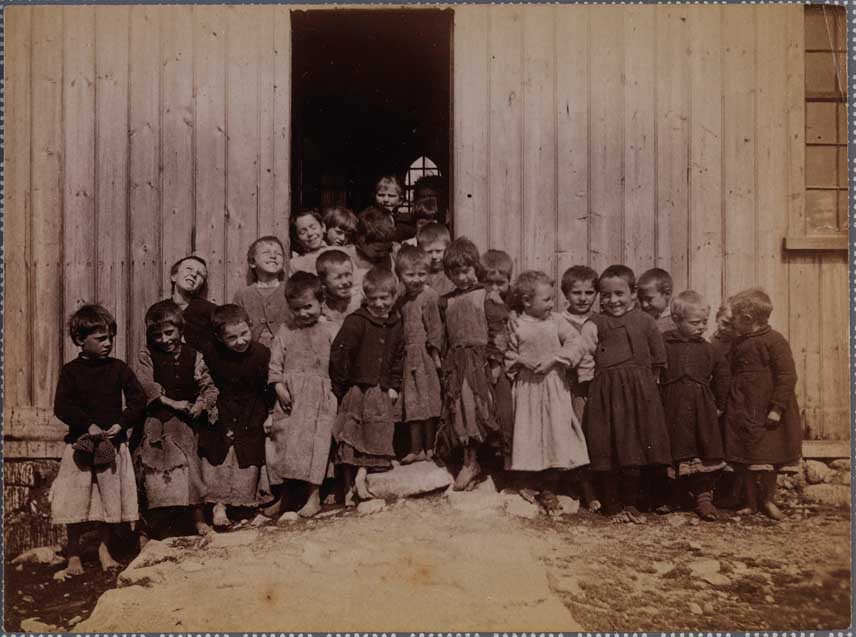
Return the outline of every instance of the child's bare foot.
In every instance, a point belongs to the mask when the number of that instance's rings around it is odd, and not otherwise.
[[[344,502],[345,507],[355,507],[355,498],[356,494],[354,489],[352,488],[347,491],[345,495]]]
[[[212,521],[215,528],[221,528],[230,526],[231,522],[227,515],[226,506],[221,503],[216,503],[213,509]]]
[[[315,516],[321,509],[320,493],[316,487],[311,493],[305,505],[298,511],[298,515],[304,518],[310,518]]]
[[[411,464],[419,460],[419,453],[412,452],[409,453],[401,459],[401,465],[406,465]]]
[[[213,528],[203,521],[197,521],[195,524],[196,533],[201,536],[204,536],[215,533],[214,532]]]
[[[98,551],[99,560],[103,571],[107,571],[121,569],[121,565],[116,561],[110,553],[105,543],[102,542],[99,546]]]
[[[635,506],[628,506],[625,510],[625,512],[629,518],[630,522],[637,524],[644,524],[648,521],[643,514],[638,511]]]
[[[269,518],[277,518],[284,512],[285,506],[285,501],[284,503],[285,496],[283,495],[275,500],[274,502],[266,507],[261,507],[260,512],[261,514]]]
[[[610,516],[610,522],[613,524],[620,524],[631,523],[632,521],[630,517],[626,511],[621,511]]]
[[[719,511],[710,500],[705,500],[698,503],[696,509],[697,514],[702,520],[709,521],[717,521],[719,518]]]
[[[598,513],[602,508],[601,502],[595,498],[594,500],[590,501],[588,505],[588,511],[592,513]]]
[[[368,500],[373,498],[367,487],[366,481],[367,475],[367,469],[364,467],[360,467],[356,474],[354,484],[357,494],[362,500]]]
[[[54,580],[63,581],[72,577],[83,574],[84,570],[79,556],[73,556],[69,558],[66,568],[62,569],[53,575]]]
[[[481,472],[480,466],[477,461],[473,461],[469,464],[465,464],[462,468],[455,480],[453,488],[454,490],[459,491],[467,490],[472,485],[474,485]]]
[[[770,518],[774,520],[781,520],[784,518],[784,514],[778,506],[770,501],[762,503],[761,508],[762,512]]]
[[[758,513],[757,509],[749,507],[744,507],[737,510],[736,514],[741,516],[744,515],[754,515]]]
[[[430,450],[425,451],[425,459],[429,461],[433,460],[435,455],[434,451],[429,449]]]

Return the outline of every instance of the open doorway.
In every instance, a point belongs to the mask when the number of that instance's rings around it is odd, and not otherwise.
[[[374,181],[383,174],[395,174],[404,183],[413,183],[421,171],[427,174],[438,172],[447,182],[450,174],[451,108],[451,46],[453,10],[408,9],[400,10],[292,10],[292,209],[344,205],[358,212],[372,204]]]

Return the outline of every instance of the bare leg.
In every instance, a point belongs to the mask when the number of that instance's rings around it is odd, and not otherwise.
[[[213,508],[213,523],[214,527],[227,527],[231,525],[231,521],[228,517],[225,504],[221,503],[216,503]]]
[[[763,471],[759,477],[759,481],[761,489],[761,509],[765,515],[775,520],[780,520],[784,518],[784,514],[781,510],[774,502],[777,484],[777,471]]]
[[[275,518],[280,516],[284,512],[287,499],[285,485],[281,485],[282,489],[280,494],[273,503],[266,507],[264,507],[260,510],[261,514],[269,518]]]
[[[367,487],[366,481],[367,475],[367,467],[359,467],[355,476],[354,485],[358,496],[363,500],[368,500],[373,498]]]
[[[102,570],[106,571],[120,569],[121,565],[115,560],[109,551],[108,545],[113,534],[113,524],[102,523],[100,530],[101,539],[98,550],[99,560],[101,564]]]
[[[436,436],[436,419],[432,419],[426,420],[423,426],[423,447],[425,451],[426,458],[429,460],[433,458]]]
[[[745,500],[745,506],[737,511],[737,515],[752,515],[758,512],[758,487],[757,472],[749,471],[742,471],[743,477],[742,482],[744,490]]]
[[[310,485],[310,490],[308,499],[305,505],[298,511],[298,515],[305,518],[310,518],[316,515],[321,510],[320,489],[320,485]]]
[[[346,464],[342,466],[342,470],[345,492],[344,501],[345,507],[351,507],[355,506],[355,495],[356,495],[354,487],[354,466]]]
[[[464,448],[464,463],[462,468],[455,480],[453,488],[457,491],[466,490],[472,483],[473,485],[481,472],[481,469],[477,459],[476,450],[474,446],[468,446]]]
[[[60,581],[82,574],[84,571],[80,557],[80,539],[83,533],[86,523],[67,524],[67,534],[68,538],[67,551],[69,556],[67,566],[53,575],[54,579]]]

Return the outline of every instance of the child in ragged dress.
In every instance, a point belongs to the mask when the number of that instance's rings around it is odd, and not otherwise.
[[[582,328],[598,344],[595,353],[595,376],[591,383],[586,409],[584,426],[592,468],[603,483],[604,511],[617,523],[645,523],[645,519],[637,508],[641,469],[650,465],[664,467],[671,463],[670,445],[657,383],[660,374],[666,363],[665,349],[662,337],[652,317],[634,306],[636,284],[634,272],[624,265],[612,265],[602,273],[598,282],[601,313],[592,315]]]
[[[136,454],[140,467],[140,481],[146,504],[147,536],[161,539],[182,509],[190,509],[197,533],[203,535],[212,531],[205,521],[202,505],[206,490],[202,477],[196,436],[198,429],[207,427],[216,420],[217,392],[202,355],[188,345],[181,343],[184,323],[181,311],[175,303],[157,303],[146,314],[147,345],[139,353],[137,370],[148,404],[141,445]]]
[[[213,523],[215,527],[226,527],[231,524],[227,512],[227,506],[246,508],[255,507],[259,504],[260,470],[265,460],[265,422],[273,405],[273,397],[267,383],[270,358],[270,349],[252,340],[251,323],[247,312],[238,305],[230,304],[217,307],[212,316],[212,323],[218,342],[204,357],[219,394],[217,402],[218,420],[214,426],[202,428],[199,433],[199,452],[202,458],[202,474],[207,490],[206,501],[213,505]]]
[[[428,224],[420,229],[416,236],[418,247],[422,248],[429,256],[429,271],[427,284],[435,290],[440,297],[456,289],[446,274],[443,264],[443,257],[451,241],[449,230],[446,226],[438,224]]]
[[[477,248],[468,238],[460,237],[450,244],[444,255],[444,269],[456,289],[440,298],[440,307],[445,326],[445,353],[443,362],[444,416],[438,435],[438,447],[447,457],[460,448],[463,454],[463,465],[454,482],[454,490],[464,490],[474,487],[482,472],[477,453],[484,445],[499,446],[500,427],[493,400],[493,384],[504,370],[504,351],[502,347],[507,310],[499,300],[492,296],[478,283],[482,270],[481,259]]]
[[[328,248],[325,238],[327,230],[324,224],[321,214],[315,209],[303,209],[294,213],[290,220],[290,228],[292,245],[296,251],[289,260],[288,268],[290,273],[301,271],[309,272],[314,274],[316,271],[315,264],[319,255]]]
[[[743,475],[747,504],[739,513],[752,514],[759,510],[771,518],[778,520],[784,516],[775,501],[778,472],[786,469],[798,462],[801,454],[802,432],[795,388],[797,379],[793,357],[788,341],[767,323],[774,308],[769,297],[762,289],[752,288],[737,294],[729,299],[732,315],[732,325],[735,336],[730,355],[732,382],[725,415],[725,459]]]
[[[337,401],[332,389],[329,373],[330,350],[337,328],[322,315],[323,292],[320,279],[315,275],[298,271],[290,277],[286,284],[285,294],[293,317],[280,327],[272,347],[268,378],[276,393],[277,401],[273,412],[266,455],[267,471],[271,486],[280,485],[289,480],[304,482],[309,488],[307,501],[297,513],[302,517],[312,517],[321,510],[320,487],[328,472],[333,426],[337,410]],[[283,513],[285,492],[284,488],[276,505],[265,513]]]
[[[713,503],[713,489],[720,470],[725,466],[722,438],[719,416],[725,406],[730,384],[730,372],[727,362],[703,336],[709,316],[709,306],[697,292],[688,290],[677,295],[671,302],[671,310],[676,329],[668,331],[663,335],[667,354],[667,364],[660,387],[670,439],[673,465],[668,469],[673,486],[672,506],[677,506],[682,483],[686,483],[695,500],[696,513],[705,521],[716,521],[720,515]]]
[[[80,542],[88,522],[97,524],[100,535],[98,554],[103,571],[120,568],[108,549],[118,524],[139,520],[138,499],[132,459],[126,443],[128,430],[142,423],[146,402],[145,393],[133,371],[123,362],[110,356],[116,333],[116,321],[106,309],[99,305],[83,305],[69,319],[69,330],[72,341],[81,349],[78,357],[64,365],[60,373],[54,400],[54,413],[59,420],[68,426],[63,454],[57,476],[50,489],[51,517],[53,524],[66,524],[68,565],[53,576],[60,580],[83,573]]]
[[[330,376],[334,392],[339,401],[338,415],[334,427],[334,438],[337,444],[336,462],[343,466],[346,492],[345,503],[349,506],[354,504],[355,494],[364,500],[372,497],[367,488],[366,477],[369,468],[389,468],[394,455],[393,438],[404,365],[404,340],[400,316],[392,311],[398,284],[393,273],[380,266],[368,271],[364,280],[365,304],[346,318],[333,343],[330,356]]]
[[[507,368],[514,379],[512,390],[514,413],[514,420],[511,471],[539,472],[541,485],[537,500],[549,515],[558,515],[563,511],[557,496],[559,473],[588,465],[589,459],[581,424],[570,406],[571,398],[566,370],[575,366],[595,346],[574,329],[558,314],[553,312],[554,288],[552,280],[542,271],[525,271],[519,275],[514,287],[514,303],[521,312],[510,328],[508,349],[505,356]]]
[[[255,283],[235,292],[233,303],[244,308],[251,320],[253,340],[269,347],[280,327],[288,315],[288,305],[283,294],[284,262],[285,249],[282,243],[277,237],[271,235],[259,238],[250,245],[247,257],[250,270],[255,279]]]
[[[363,300],[362,291],[356,288],[354,284],[354,268],[352,259],[344,250],[334,249],[329,249],[319,256],[316,265],[324,293],[322,312],[326,318],[340,327],[346,316],[359,308]]]
[[[400,313],[403,327],[405,350],[404,373],[401,399],[402,405],[402,421],[407,425],[410,435],[409,453],[401,460],[402,465],[433,458],[437,418],[441,417],[442,407],[441,390],[438,371],[441,367],[441,354],[443,328],[438,307],[439,298],[436,292],[426,285],[428,262],[428,255],[419,247],[404,245],[396,256],[396,271],[405,291],[399,298],[393,311]]]
[[[326,242],[331,247],[352,249],[355,241],[358,220],[356,215],[350,209],[340,206],[335,206],[324,209],[323,220],[326,230]]]

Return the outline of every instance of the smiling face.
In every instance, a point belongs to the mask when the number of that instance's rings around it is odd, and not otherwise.
[[[311,290],[307,290],[298,296],[293,298],[288,299],[288,305],[294,316],[296,323],[304,328],[315,324],[318,320],[321,314],[321,303],[316,296]]]
[[[284,263],[284,257],[282,249],[277,243],[271,242],[262,242],[257,245],[254,251],[253,261],[250,267],[255,271],[257,275],[262,274],[270,276],[277,276],[282,272]]]
[[[544,282],[539,282],[535,287],[535,289],[530,297],[524,298],[523,303],[525,313],[530,316],[540,319],[546,318],[550,313],[554,306],[554,297],[553,286]]]
[[[640,308],[654,318],[659,318],[669,305],[670,300],[670,296],[661,291],[656,282],[652,282],[645,285],[638,286],[637,293]]]
[[[568,309],[571,314],[580,315],[587,315],[591,313],[592,307],[597,296],[595,281],[590,280],[574,281],[567,293],[566,298],[569,304]]]
[[[329,297],[340,299],[350,299],[353,291],[353,265],[351,261],[338,264],[333,263],[326,266],[325,272],[322,276],[322,283]]]
[[[114,336],[108,329],[98,329],[84,338],[80,344],[81,352],[86,358],[95,359],[99,359],[108,357],[112,350]]]
[[[626,280],[620,277],[610,277],[601,280],[599,285],[600,289],[600,302],[602,310],[611,316],[616,317],[622,316],[633,307],[633,295],[629,285]]]
[[[296,238],[305,252],[309,252],[317,250],[324,246],[325,226],[321,223],[311,214],[304,214],[297,218],[294,223],[295,233]]]
[[[150,342],[159,350],[166,353],[175,353],[179,348],[181,340],[181,331],[174,325],[170,323],[166,323],[158,325],[151,329],[149,336]]]
[[[249,325],[243,321],[232,323],[223,326],[222,334],[220,339],[227,349],[240,353],[247,351],[252,341],[252,335]]]
[[[348,239],[346,232],[342,229],[337,227],[329,227],[326,232],[326,241],[328,245],[339,247],[347,245]]]
[[[175,273],[171,276],[171,280],[175,288],[186,296],[195,296],[203,286],[207,278],[207,270],[205,266],[197,260],[192,258],[188,258],[181,262],[178,266]]]
[[[709,308],[705,307],[689,307],[685,308],[683,316],[673,314],[672,317],[677,329],[682,336],[690,338],[694,338],[702,336],[707,326],[709,318]]]
[[[401,203],[401,194],[399,190],[395,185],[389,184],[382,184],[378,186],[375,195],[375,203],[380,207],[390,211],[395,211]]]
[[[394,299],[394,295],[392,291],[384,288],[372,289],[365,289],[365,305],[371,315],[380,318],[387,318],[392,307]]]

